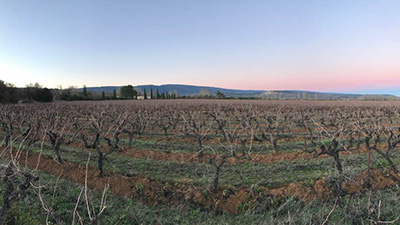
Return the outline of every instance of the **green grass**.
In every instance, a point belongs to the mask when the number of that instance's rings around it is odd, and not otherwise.
[[[135,139],[132,144],[132,147],[137,149],[150,150],[169,151],[179,153],[186,153],[184,152],[194,153],[198,152],[198,146],[194,143],[190,143],[188,144],[183,141],[180,142],[176,141],[166,141],[168,140],[163,141],[147,140]],[[303,150],[303,141],[293,142],[286,142],[282,141],[279,145],[279,152],[297,152]],[[252,152],[260,152],[261,154],[265,154],[273,152],[273,146],[267,142],[261,144],[259,143],[253,143]],[[223,152],[223,149],[220,144],[215,144],[213,145],[207,144],[204,145],[212,147],[218,152]],[[121,143],[123,143],[127,146],[127,139],[121,139]],[[205,152],[211,153],[211,150],[205,150]],[[238,151],[240,151],[240,146],[238,146]],[[251,146],[247,146],[248,148]]]
[[[300,160],[291,162],[285,161],[267,164],[259,164],[249,163],[230,165],[228,164],[224,166],[223,171],[220,177],[220,184],[226,186],[249,186],[255,184],[261,185],[267,187],[281,186],[293,182],[311,182],[319,178],[330,175],[338,175],[335,168],[332,158],[320,158],[322,159],[304,160]],[[163,161],[147,159],[140,159],[123,156],[114,153],[106,159],[104,166],[104,170],[109,172],[122,174],[126,176],[132,176],[141,175],[156,181],[174,183],[184,179],[187,182],[189,178],[192,185],[205,186],[210,185],[215,172],[215,168],[209,164],[203,163],[182,163],[170,161]],[[367,153],[354,155],[344,156],[341,157],[345,174],[350,173],[359,172],[366,169],[367,165]],[[62,148],[62,156],[64,160],[74,163],[85,163],[88,156],[88,152],[72,148]],[[375,154],[373,154],[373,165],[379,166],[380,165],[387,166],[385,161]],[[90,167],[97,168],[97,154],[93,151]],[[42,153],[48,157],[54,157],[54,152],[45,146]],[[393,159],[396,163],[400,162],[400,153],[395,152]],[[41,150],[36,147],[31,150],[37,154]]]
[[[107,210],[99,224],[262,224],[321,224],[325,219],[334,205],[334,198],[325,202],[316,200],[309,203],[301,202],[291,197],[279,200],[272,204],[270,199],[261,199],[257,205],[240,205],[245,211],[238,215],[203,211],[186,205],[182,207],[170,208],[161,205],[155,206],[144,205],[131,199],[110,196]],[[220,179],[221,185],[230,186],[257,185],[269,187],[279,186],[293,182],[306,182],[311,184],[314,180],[323,177],[335,180],[338,176],[332,158],[302,160],[291,162],[280,162],[268,164],[255,164],[249,163],[224,166]],[[191,183],[195,185],[206,186],[210,185],[214,172],[214,168],[208,164],[200,163],[182,163],[132,158],[112,153],[105,164],[105,171],[119,173],[129,176],[140,175],[163,182],[176,182],[182,179],[193,179]],[[361,193],[356,195],[339,198],[338,204],[329,219],[330,224],[368,224],[370,217],[368,213],[368,195]],[[55,224],[56,220],[62,220],[67,224],[71,224],[73,208],[81,187],[66,180],[61,180],[55,200],[56,213],[48,218]],[[29,201],[21,201],[14,205],[8,218],[9,224],[45,224],[45,216],[35,196],[31,191]],[[381,215],[380,220],[393,220],[399,215],[400,207],[400,191],[395,187],[390,189],[379,191],[374,191],[370,200],[375,208],[381,200]],[[366,169],[367,161],[367,154],[360,154],[341,157],[344,170],[344,177],[354,177],[361,171]],[[62,147],[62,156],[66,161],[84,164],[89,153],[78,149]],[[380,168],[389,166],[385,160],[373,153],[372,158],[372,166]],[[38,171],[42,184],[52,181],[54,184],[55,177]],[[42,192],[48,201],[52,195],[51,183]],[[100,193],[96,191],[89,191],[96,205],[99,203]],[[54,157],[53,151],[46,144],[43,153],[46,157]],[[396,151],[392,154],[395,164],[400,164],[400,152]],[[92,154],[91,167],[96,167],[96,154]],[[30,151],[37,152],[41,151],[37,146]],[[0,188],[0,195],[4,191],[2,182]],[[83,204],[80,209],[84,211]]]
[[[291,197],[278,202],[272,207],[263,207],[263,203],[270,206],[270,202],[262,201],[254,207],[244,207],[245,211],[237,215],[222,213],[209,212],[194,208],[180,207],[172,208],[160,206],[148,206],[127,198],[122,198],[109,195],[107,202],[107,209],[98,224],[321,224],[334,206],[334,199],[325,202],[317,200],[307,203],[301,202]],[[367,224],[371,218],[368,212],[369,195],[364,194],[341,197],[329,219],[329,224]],[[81,186],[60,178],[54,202],[54,214],[49,216],[50,225],[60,221],[64,224],[72,224],[72,213],[78,196],[81,190]],[[45,224],[46,217],[35,194],[30,190],[28,200],[21,200],[14,205],[7,218],[9,224]],[[393,220],[399,215],[400,207],[400,193],[397,187],[385,190],[372,192],[371,201],[375,216],[379,201],[381,201],[381,212],[380,221]],[[45,202],[50,203],[56,178],[43,172],[36,172],[40,177],[42,184],[48,184],[41,190]],[[101,192],[89,190],[89,195],[94,206],[98,206],[101,198]],[[79,207],[80,214],[87,223],[87,219],[85,205],[81,203]],[[3,183],[0,183],[0,194],[2,195],[4,190]]]

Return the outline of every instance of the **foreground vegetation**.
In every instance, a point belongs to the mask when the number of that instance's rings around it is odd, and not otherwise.
[[[397,102],[347,102],[211,101],[201,100],[193,102],[180,100],[172,101],[130,102],[126,101],[9,105],[0,107],[2,173],[3,181],[1,186],[2,202],[1,221],[10,224],[60,224],[77,223],[90,224],[267,224],[348,224],[396,222],[398,217],[397,188],[400,181],[397,165],[400,161],[398,146],[400,142],[400,110]]]
[[[98,224],[290,224],[322,224],[331,212],[329,219],[329,224],[368,224],[378,216],[378,205],[380,210],[379,221],[390,221],[397,218],[400,207],[400,197],[398,187],[388,189],[349,196],[339,198],[337,202],[333,199],[325,201],[315,200],[311,202],[303,202],[291,197],[282,200],[278,207],[256,211],[245,211],[237,215],[226,213],[219,214],[198,209],[177,207],[173,208],[160,206],[151,206],[139,203],[128,198],[109,196],[107,200],[107,209]],[[42,182],[48,184],[42,191],[42,196],[47,203],[52,203],[53,212],[49,215],[44,212],[35,193],[29,193],[29,199],[15,203],[7,218],[7,224],[46,224],[46,217],[48,224],[55,224],[60,223],[71,224],[76,201],[81,191],[81,186],[63,179],[57,181],[57,177],[52,176],[42,172],[38,172]],[[98,191],[88,190],[95,206],[99,206],[102,193]],[[3,183],[0,187],[1,194],[5,194]],[[54,188],[56,180],[58,185],[54,196]],[[88,221],[87,215],[83,214],[83,220]]]

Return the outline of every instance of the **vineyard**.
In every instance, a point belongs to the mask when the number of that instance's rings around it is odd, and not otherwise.
[[[375,224],[400,223],[400,197],[398,187],[400,180],[398,165],[400,161],[400,102],[382,101],[290,101],[190,100],[153,100],[149,101],[109,101],[38,103],[22,105],[0,105],[1,170],[2,180],[0,187],[1,201],[0,224]]]

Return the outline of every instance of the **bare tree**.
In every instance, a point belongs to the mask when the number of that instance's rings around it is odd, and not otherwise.
[[[5,185],[5,189],[3,195],[3,200],[2,207],[0,211],[0,224],[6,224],[6,219],[9,211],[14,203],[19,201],[23,199],[27,196],[27,192],[30,187],[30,183],[39,178],[26,170],[20,170],[12,160],[7,165],[2,168],[3,172],[2,179]]]
[[[396,149],[400,142],[400,128],[396,127],[393,117],[397,119],[399,118],[399,114],[396,111],[394,114],[386,115],[381,112],[380,111],[379,115],[375,114],[374,116],[370,118],[370,122],[366,124],[362,127],[362,131],[365,137],[365,144],[368,150],[373,150],[386,160],[390,166],[393,172],[399,173],[398,169],[391,158],[392,153],[394,149]]]
[[[343,170],[339,155],[340,151],[349,151],[351,148],[353,143],[348,142],[348,137],[354,132],[355,128],[350,124],[348,124],[348,121],[336,120],[331,120],[330,124],[323,123],[319,123],[314,121],[316,127],[319,132],[319,152],[315,152],[315,157],[326,154],[330,156],[334,159],[336,168],[341,175]]]
[[[57,157],[57,161],[61,164],[63,164],[63,160],[60,153],[60,149],[62,145],[68,145],[72,143],[81,130],[78,124],[81,122],[79,121],[80,117],[79,115],[73,115],[72,113],[68,112],[65,113],[60,110],[54,109],[49,109],[45,115],[44,113],[44,117],[47,122],[44,128],[48,137],[49,137],[52,147]]]
[[[185,127],[188,136],[191,136],[195,138],[198,144],[199,157],[203,157],[203,143],[204,141],[210,133],[211,129],[212,129],[215,122],[211,120],[211,121],[207,120],[206,114],[201,111],[190,111],[186,110],[182,112],[182,118],[184,122]]]
[[[134,136],[136,135],[140,137],[145,131],[148,123],[149,121],[147,115],[147,110],[135,110],[137,111],[130,112],[129,115],[126,120],[126,124],[123,129],[122,132],[128,135],[129,142],[128,143],[128,148],[131,149]]]
[[[272,144],[273,150],[276,154],[279,150],[279,146],[278,144],[280,140],[285,139],[289,139],[293,137],[290,131],[294,122],[289,116],[288,114],[285,114],[281,108],[279,108],[271,112],[264,115],[264,119],[266,123],[266,127],[263,130],[262,136],[264,139],[268,141]]]

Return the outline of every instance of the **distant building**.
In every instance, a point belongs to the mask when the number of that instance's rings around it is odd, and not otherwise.
[[[280,93],[273,91],[267,91],[261,94],[261,98],[266,99],[277,99],[281,97],[280,94]]]
[[[209,90],[205,88],[201,89],[201,90],[199,94],[201,96],[210,96],[211,94]]]
[[[138,95],[137,98],[137,100],[144,100],[144,98],[145,100],[144,95]],[[148,94],[146,99],[151,99],[151,95],[150,97]]]

